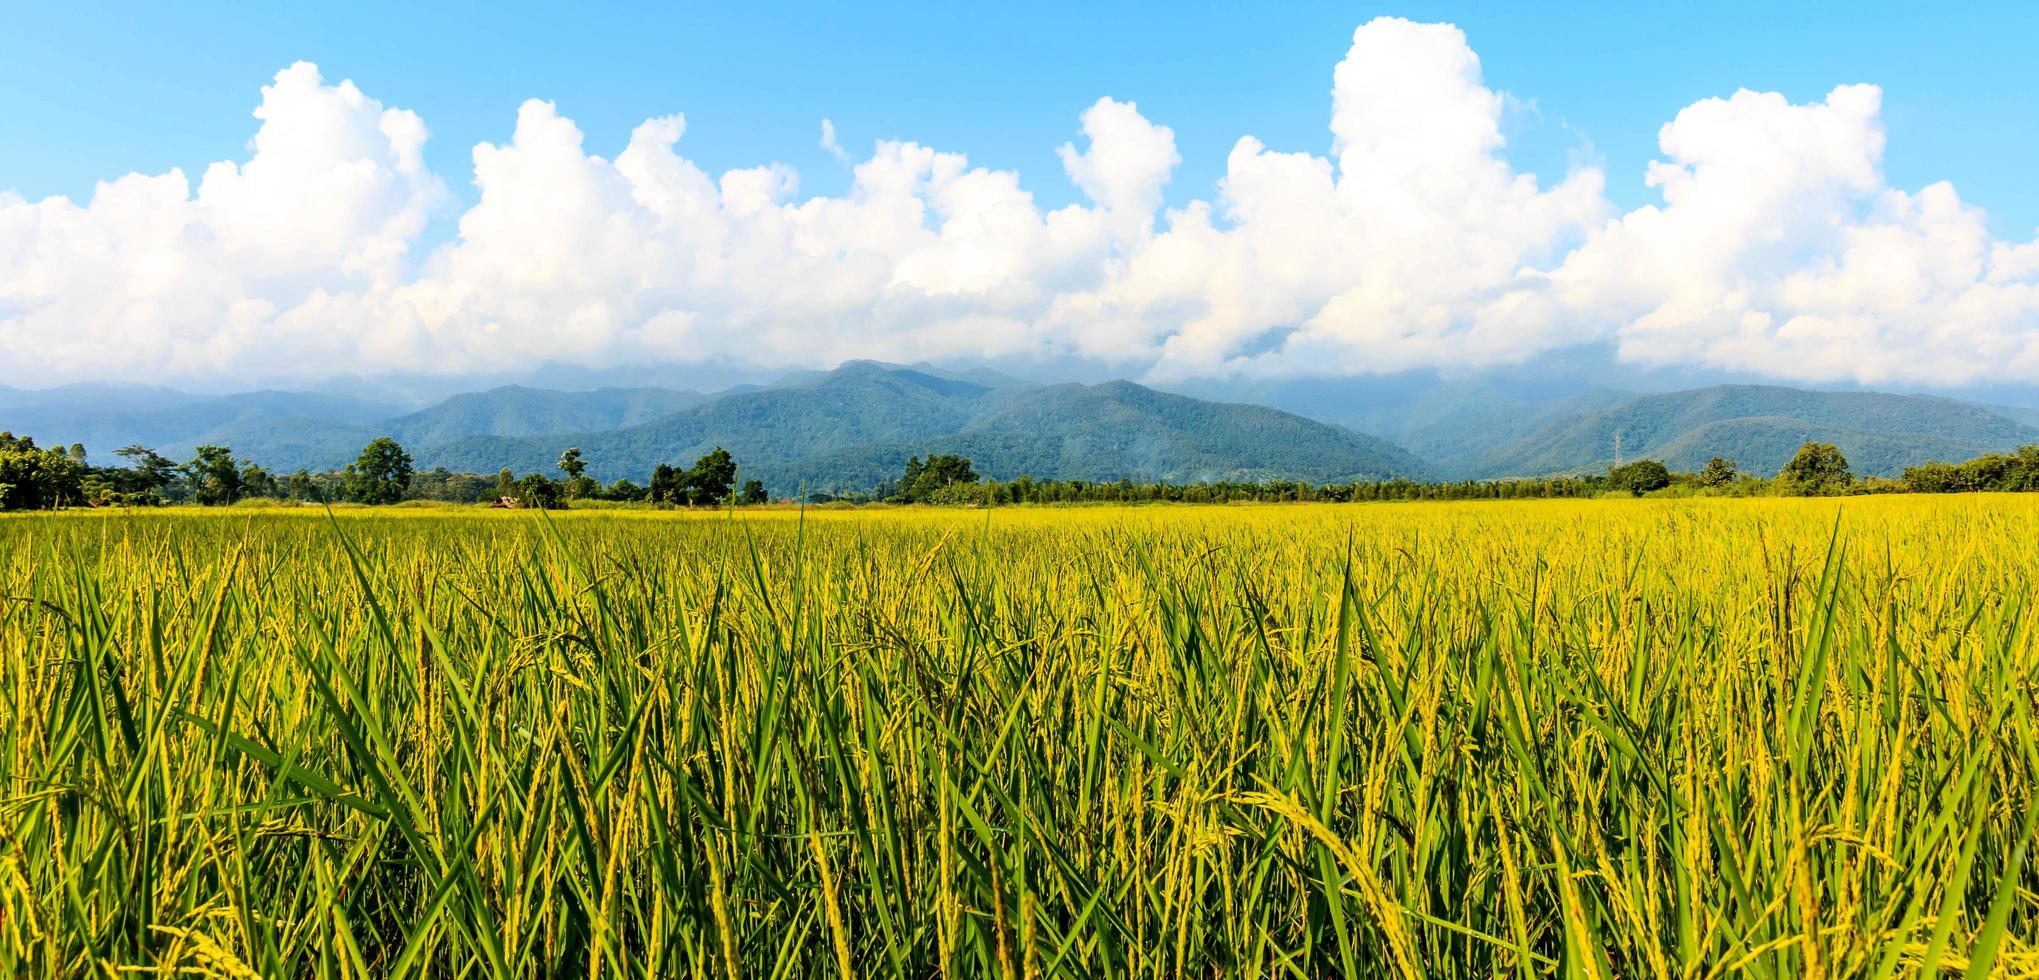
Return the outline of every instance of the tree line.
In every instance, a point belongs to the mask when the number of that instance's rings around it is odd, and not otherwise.
[[[84,446],[38,447],[32,438],[0,431],[0,510],[44,509],[68,506],[152,506],[179,502],[219,507],[250,499],[388,504],[414,500],[559,508],[581,500],[673,506],[755,505],[769,501],[762,480],[737,481],[739,467],[731,454],[719,446],[684,469],[660,463],[643,487],[625,478],[605,486],[590,476],[580,448],[567,448],[556,463],[560,476],[502,470],[493,476],[436,469],[418,471],[412,456],[390,437],[372,440],[353,463],[339,470],[278,475],[217,445],[197,446],[190,460],[178,463],[149,447],[135,444],[116,451],[117,465],[91,466]],[[1733,461],[1716,456],[1697,472],[1673,471],[1659,460],[1643,459],[1610,468],[1605,474],[1435,482],[1400,479],[1314,484],[1299,480],[1217,481],[1190,483],[981,478],[970,459],[949,453],[908,459],[897,481],[886,481],[868,495],[806,494],[804,500],[983,506],[1072,503],[1132,503],[1333,502],[1587,498],[1618,492],[1631,495],[1822,496],[1867,493],[2039,492],[2039,445],[1956,463],[1929,463],[1905,469],[1898,479],[1854,477],[1843,454],[1832,444],[1807,442],[1774,477],[1747,474]]]
[[[1611,467],[1603,474],[1453,481],[1382,480],[1312,484],[1299,480],[1223,481],[1188,483],[1035,479],[1025,476],[1005,481],[979,479],[969,459],[947,455],[909,459],[898,482],[882,485],[873,497],[891,502],[978,505],[1177,502],[1202,503],[1315,501],[1334,502],[1593,498],[1609,494],[1695,496],[1828,496],[1875,493],[2039,490],[2039,446],[2025,446],[2010,454],[1991,454],[1960,464],[1931,463],[1906,469],[1899,479],[1854,477],[1843,454],[1834,444],[1807,442],[1773,477],[1760,477],[1743,471],[1735,461],[1716,456],[1697,472],[1675,471],[1659,460],[1643,459]]]
[[[663,463],[652,471],[648,488],[623,479],[605,487],[586,474],[587,466],[578,447],[566,450],[557,464],[561,477],[533,473],[518,477],[507,467],[494,476],[415,468],[413,457],[393,438],[377,438],[364,447],[355,462],[339,470],[278,475],[252,461],[237,459],[228,446],[197,445],[190,460],[179,463],[144,445],[132,445],[114,452],[119,464],[92,466],[85,446],[39,447],[33,438],[0,431],[0,511],[107,506],[143,507],[180,503],[219,507],[260,499],[314,503],[352,502],[378,506],[419,499],[455,503],[505,503],[523,507],[557,508],[582,499],[688,506],[766,503],[762,481],[750,480],[737,487],[737,465],[730,453],[718,446],[684,470]]]

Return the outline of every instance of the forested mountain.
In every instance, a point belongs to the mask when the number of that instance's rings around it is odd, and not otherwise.
[[[1482,478],[1603,471],[1613,460],[1618,431],[1624,459],[1656,458],[1675,469],[1697,470],[1716,454],[1737,461],[1745,472],[1774,474],[1803,442],[1830,442],[1839,447],[1857,474],[1895,475],[1907,466],[1935,460],[1956,461],[2039,441],[2039,430],[1975,405],[1937,397],[1855,392],[1823,392],[1770,386],[1728,385],[1637,397],[1604,409],[1572,414],[1548,422],[1532,434],[1484,454],[1472,468]]]
[[[998,465],[996,472],[1063,478],[1159,480],[1183,482],[1292,478],[1319,481],[1423,476],[1425,464],[1403,449],[1379,438],[1261,406],[1212,402],[1158,391],[1122,380],[1091,386],[1068,384],[1037,389],[989,404],[945,450]]]
[[[1380,437],[1420,457],[1437,479],[1461,479],[1471,476],[1482,456],[1498,447],[1530,435],[1547,422],[1566,415],[1608,407],[1634,397],[1638,393],[1587,384],[1591,374],[1572,370],[1538,371],[1516,368],[1460,378],[1422,371],[1348,377],[1193,381],[1170,389],[1201,398],[1267,406]]]
[[[1356,479],[1419,478],[1428,473],[1421,461],[1385,440],[1259,406],[1208,402],[1120,381],[1091,386],[1063,384],[983,400],[979,411],[957,432],[894,445],[856,446],[798,461],[780,470],[782,482],[822,489],[864,488],[897,476],[908,456],[945,452],[970,458],[980,474],[1006,480],[1022,475],[1052,479],[1160,481],[1186,483],[1234,480],[1301,479],[1315,483]]]
[[[37,436],[45,445],[85,444],[95,460],[111,462],[113,450],[135,443],[146,444],[179,459],[187,458],[197,445],[214,444],[251,448],[266,465],[282,469],[326,466],[335,458],[350,458],[369,437],[369,423],[392,414],[391,408],[342,396],[266,391],[212,397],[194,396],[166,389],[71,386],[46,392],[0,392],[0,427]]]
[[[10,420],[73,416],[84,410],[109,413],[157,411],[201,401],[204,397],[166,388],[138,385],[77,383],[44,389],[24,389],[0,386],[0,409]]]
[[[610,431],[593,431],[558,437],[477,437],[419,450],[419,465],[481,471],[507,466],[519,472],[548,470],[567,445],[581,447],[591,475],[606,481],[621,478],[641,479],[657,463],[685,464],[716,445],[729,449],[747,469],[755,470],[859,446],[912,442],[957,431],[969,420],[978,402],[996,390],[973,382],[940,377],[915,370],[856,362],[823,375],[725,396],[657,420]]]
[[[2039,411],[1984,407],[1943,398],[1733,384],[1650,395],[1511,381],[1389,379],[1372,388],[1356,380],[1270,383],[1255,390],[1273,400],[1311,407],[1306,414],[1164,392],[1128,382],[1040,385],[981,369],[960,372],[859,361],[710,395],[653,386],[572,392],[509,386],[457,396],[411,413],[344,396],[280,392],[205,397],[161,388],[79,385],[40,392],[0,388],[0,428],[34,436],[46,446],[83,442],[99,461],[130,443],[144,443],[181,461],[199,444],[228,445],[241,457],[278,471],[344,467],[373,437],[393,436],[413,453],[419,468],[552,473],[563,448],[577,446],[595,478],[643,480],[657,463],[686,464],[718,445],[779,494],[798,488],[865,491],[897,475],[908,456],[948,453],[969,457],[983,474],[1096,481],[1345,480],[1496,478],[1602,472],[1614,459],[1617,430],[1625,459],[1657,458],[1677,469],[1697,470],[1714,454],[1736,460],[1747,473],[1774,474],[1803,441],[1835,442],[1860,474],[1889,475],[1926,460],[1956,461],[2039,441]]]
[[[351,461],[367,441],[387,434],[408,445],[429,446],[480,435],[537,435],[617,428],[670,414],[703,401],[707,396],[692,392],[647,388],[563,392],[511,386],[457,396],[423,410],[402,415],[393,407],[338,395],[272,391],[202,397],[168,389],[77,385],[43,391],[0,390],[0,428],[32,434],[47,446],[83,442],[97,459],[106,460],[114,449],[141,442],[178,459],[188,458],[198,444],[230,445],[239,456],[279,471],[332,469]]]
[[[388,421],[381,432],[407,444],[423,446],[439,445],[474,436],[525,436],[615,429],[651,421],[701,404],[709,397],[697,392],[657,388],[607,388],[581,392],[558,391],[517,386],[504,386],[480,392],[455,396],[428,408]]]
[[[592,473],[602,479],[638,478],[659,462],[681,464],[718,445],[729,449],[747,470],[782,493],[800,487],[865,490],[897,473],[907,456],[944,451],[969,456],[984,473],[1099,480],[1333,479],[1423,474],[1420,461],[1383,440],[1263,407],[1221,404],[1160,392],[1127,382],[1031,387],[1006,381],[860,362],[791,383],[723,397],[641,426],[560,438],[472,438],[422,452],[420,464],[466,470],[505,465],[520,471],[550,466],[566,443],[580,447]]]
[[[1996,405],[1983,405],[1989,411],[2025,425],[2039,428],[2039,408]]]

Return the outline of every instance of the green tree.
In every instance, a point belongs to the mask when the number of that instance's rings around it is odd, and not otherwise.
[[[908,500],[924,469],[921,459],[917,455],[910,457],[903,469],[902,476],[897,487],[897,496],[903,500]]]
[[[279,498],[283,495],[279,483],[273,475],[263,467],[252,461],[243,461],[239,472],[240,498],[259,497]]]
[[[1698,483],[1702,486],[1710,488],[1724,487],[1735,482],[1739,476],[1736,462],[1716,455],[1711,458],[1697,477]]]
[[[542,509],[557,509],[565,507],[565,502],[560,484],[540,474],[535,473],[527,475],[516,483],[514,495],[521,506]]]
[[[649,498],[653,503],[687,504],[684,485],[679,471],[675,467],[662,463],[655,466],[650,478]]]
[[[720,446],[699,458],[687,472],[683,480],[687,502],[691,505],[711,505],[721,502],[730,496],[736,476],[737,468],[732,456]]]
[[[758,505],[768,502],[768,495],[761,480],[753,479],[744,483],[737,502],[744,505]]]
[[[117,491],[128,497],[124,502],[138,504],[152,504],[161,502],[160,494],[176,479],[178,467],[174,462],[151,448],[140,444],[134,444],[115,451],[115,455],[127,460],[127,468],[118,471],[114,483]]]
[[[228,447],[216,445],[195,446],[195,457],[183,466],[184,475],[191,485],[193,497],[201,506],[228,506],[241,496],[241,476],[238,464]]]
[[[1904,469],[1902,478],[1905,488],[1911,492],[1934,493],[1969,492],[2028,492],[2039,490],[2039,445],[2026,445],[2009,454],[1988,454],[1957,464],[1931,462]]]
[[[1844,494],[1853,481],[1846,459],[1834,444],[1808,442],[1803,444],[1779,474],[1778,479],[1787,493],[1809,496]]]
[[[511,469],[507,466],[500,469],[497,475],[495,487],[495,500],[510,499],[517,497],[517,482]]]
[[[344,472],[345,490],[351,498],[366,504],[389,504],[401,501],[409,488],[414,473],[412,457],[391,437],[379,437],[365,446],[355,463],[349,465]]]
[[[1644,459],[1611,469],[1608,482],[1611,489],[1627,491],[1634,495],[1639,495],[1669,486],[1671,481],[1669,471],[1661,461]]]
[[[558,468],[567,476],[561,488],[564,498],[568,500],[597,498],[601,496],[601,485],[593,478],[585,475],[587,465],[579,448],[575,447],[564,450],[557,464]]]
[[[923,461],[917,457],[910,458],[901,478],[898,499],[908,502],[924,502],[932,500],[939,491],[958,485],[973,484],[980,480],[968,458],[950,454],[933,455]]]
[[[287,492],[290,498],[299,501],[323,501],[323,495],[309,473],[301,468],[289,476],[287,483]]]
[[[14,437],[11,432],[0,432],[0,510],[39,509],[83,502],[82,478],[85,469],[78,460],[58,449],[39,449],[30,437]]]

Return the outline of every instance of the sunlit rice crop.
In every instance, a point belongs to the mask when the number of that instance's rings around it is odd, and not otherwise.
[[[429,976],[1326,976],[1835,977],[2039,973],[2039,880],[2030,859],[2039,758],[2032,607],[2039,581],[2039,499],[1978,497],[730,513],[336,512],[65,514],[0,517],[0,975]]]

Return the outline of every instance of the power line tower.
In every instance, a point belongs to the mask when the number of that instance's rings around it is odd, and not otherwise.
[[[1617,429],[1614,435],[1614,464],[1617,469],[1623,465],[1622,454],[1622,434],[1620,429]]]

